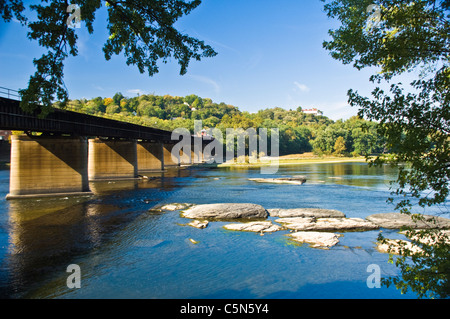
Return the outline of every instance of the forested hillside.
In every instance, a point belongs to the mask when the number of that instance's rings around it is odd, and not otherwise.
[[[190,95],[184,97],[145,95],[129,98],[117,92],[113,97],[73,100],[69,101],[68,108],[70,110],[167,130],[172,130],[178,127],[184,127],[194,133],[194,120],[202,120],[203,128],[219,128],[225,134],[225,128],[278,128],[280,133],[280,155],[293,154],[313,151],[317,154],[357,156],[383,152],[384,143],[376,131],[375,124],[357,117],[353,117],[345,121],[340,120],[334,121],[322,115],[304,114],[300,106],[295,110],[287,110],[279,107],[261,110],[256,113],[242,112],[237,107],[224,103],[215,103],[211,99]]]

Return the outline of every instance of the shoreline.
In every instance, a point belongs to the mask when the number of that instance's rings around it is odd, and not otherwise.
[[[367,162],[366,157],[322,157],[312,158],[308,157],[302,158],[287,158],[279,157],[278,160],[266,161],[259,162],[253,163],[223,163],[218,165],[217,167],[238,167],[243,168],[250,167],[257,167],[274,165],[283,166],[293,165],[312,164],[340,163],[351,162]]]

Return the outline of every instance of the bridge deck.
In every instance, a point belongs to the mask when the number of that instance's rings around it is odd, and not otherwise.
[[[43,119],[38,118],[36,115],[25,113],[19,106],[19,101],[6,98],[0,97],[0,129],[7,130],[33,131],[66,134],[73,134],[81,136],[98,137],[126,138],[165,142],[171,142],[171,132],[124,122],[79,113],[60,109],[56,109]]]

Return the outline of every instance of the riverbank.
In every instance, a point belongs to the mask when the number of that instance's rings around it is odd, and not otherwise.
[[[259,167],[268,165],[272,165],[277,162],[279,166],[294,165],[308,164],[331,163],[359,162],[366,162],[366,158],[362,156],[356,157],[348,157],[326,156],[319,156],[312,153],[304,153],[302,154],[293,154],[289,155],[281,156],[276,159],[272,159],[269,161],[260,161],[252,163],[246,162],[233,162],[229,161],[218,165],[218,167]]]

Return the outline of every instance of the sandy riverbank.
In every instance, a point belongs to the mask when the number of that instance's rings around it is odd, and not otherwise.
[[[271,159],[271,162],[267,161],[260,161],[253,163],[240,163],[226,162],[217,166],[222,167],[258,167],[266,165],[274,164],[278,163],[279,166],[292,165],[310,164],[323,163],[332,163],[355,162],[366,162],[366,158],[362,156],[358,157],[347,157],[325,156],[318,156],[311,153],[305,153],[303,154],[294,154],[282,156],[275,158]]]

